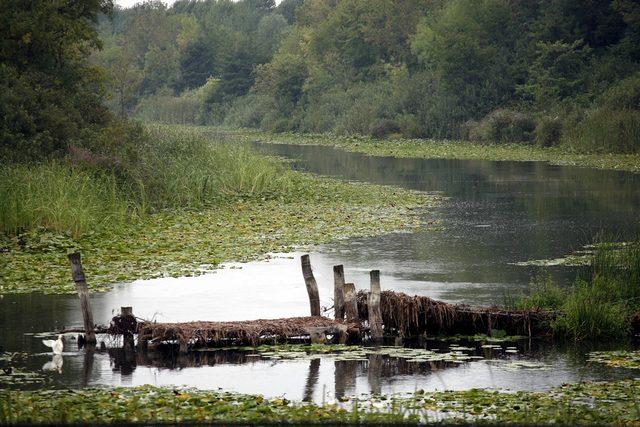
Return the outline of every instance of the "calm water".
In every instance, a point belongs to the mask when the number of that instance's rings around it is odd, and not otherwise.
[[[447,301],[475,304],[500,304],[508,297],[523,292],[540,268],[512,265],[522,261],[560,257],[591,242],[594,235],[601,232],[620,240],[639,232],[638,211],[640,204],[640,175],[547,165],[542,163],[404,159],[365,156],[324,147],[275,145],[257,145],[260,151],[294,159],[295,168],[346,179],[394,185],[441,194],[449,198],[440,208],[425,214],[428,219],[440,219],[442,231],[420,230],[372,238],[354,239],[315,249],[311,254],[323,306],[332,305],[332,265],[344,263],[347,279],[361,288],[368,287],[368,270],[381,269],[383,288],[430,296]],[[46,366],[54,371],[42,371],[42,367],[53,360],[41,343],[42,337],[30,334],[81,324],[76,296],[8,296],[0,299],[0,350],[29,353],[20,365],[41,374],[47,386],[124,385],[186,385],[319,401],[346,394],[482,387],[518,389],[543,389],[566,382],[634,375],[629,372],[585,366],[585,349],[562,349],[536,342],[520,345],[518,354],[485,354],[488,358],[455,366],[439,366],[374,356],[369,361],[349,362],[323,358],[312,360],[272,361],[230,352],[198,353],[180,356],[169,354],[128,355],[117,349],[88,354],[77,349],[72,337],[66,337],[62,367],[56,360]],[[91,296],[96,323],[107,323],[120,306],[131,305],[137,316],[165,321],[254,319],[307,315],[308,306],[306,292],[299,265],[299,254],[276,254],[266,261],[228,265],[221,270],[196,278],[161,279],[116,285],[111,292]],[[569,267],[546,268],[558,280],[569,281],[576,273]],[[544,364],[543,370],[514,367],[513,361],[522,359]]]

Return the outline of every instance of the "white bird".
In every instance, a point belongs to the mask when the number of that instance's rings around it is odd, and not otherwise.
[[[42,343],[46,346],[52,348],[52,352],[55,354],[61,354],[63,351],[63,346],[62,335],[58,335],[58,339],[54,341],[55,340],[42,340]]]

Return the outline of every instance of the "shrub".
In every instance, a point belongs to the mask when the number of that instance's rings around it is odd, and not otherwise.
[[[557,145],[560,141],[562,134],[562,123],[558,118],[542,117],[536,126],[535,131],[535,140],[536,144],[542,147],[548,147]]]
[[[535,121],[527,114],[504,109],[500,109],[492,112],[488,115],[478,122],[467,122],[466,126],[468,135],[471,140],[487,142],[503,143],[514,142],[529,142],[533,140],[533,135],[536,125]]]
[[[604,107],[615,110],[630,109],[640,110],[640,73],[639,71],[613,85],[606,91],[602,94],[599,100],[599,104]]]
[[[634,110],[613,110],[602,108],[587,113],[583,120],[579,121],[575,124],[565,124],[562,141],[566,144],[584,152],[597,153],[616,153],[627,154],[640,152],[640,111]]]
[[[398,133],[400,129],[399,125],[395,121],[388,119],[381,119],[371,124],[369,128],[369,133],[372,137],[381,139],[391,134]]]

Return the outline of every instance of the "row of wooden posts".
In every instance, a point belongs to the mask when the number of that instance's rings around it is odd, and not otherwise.
[[[345,283],[344,267],[336,264],[333,268],[334,278],[334,311],[336,320],[354,324],[359,322],[355,285],[351,283]],[[81,256],[79,251],[68,255],[72,275],[80,301],[84,327],[84,342],[88,345],[96,345],[96,329],[90,304],[89,291],[81,261]],[[376,341],[381,341],[383,337],[382,320],[380,305],[380,295],[381,291],[379,270],[371,270],[370,275],[370,291],[367,298],[368,308],[368,320],[371,340]],[[317,283],[312,271],[309,255],[301,255],[301,262],[302,271],[309,298],[311,316],[321,316],[320,298]],[[133,334],[129,330],[123,334],[125,348],[133,346]],[[120,317],[133,317],[132,307],[121,307]]]
[[[339,321],[345,320],[349,323],[358,323],[359,320],[356,297],[356,291],[354,283],[345,283],[344,269],[343,265],[337,265],[333,267],[334,279],[334,307],[335,319]],[[370,291],[367,298],[368,308],[368,321],[371,341],[381,341],[383,337],[382,318],[380,303],[381,297],[380,270],[370,270]],[[309,255],[301,255],[301,266],[309,298],[310,306],[310,311],[312,316],[321,316],[321,310],[318,286],[312,271]]]

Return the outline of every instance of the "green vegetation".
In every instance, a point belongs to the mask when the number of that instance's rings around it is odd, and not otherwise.
[[[640,351],[608,351],[604,352],[590,352],[588,361],[591,362],[604,364],[610,367],[633,369],[640,369]]]
[[[189,389],[180,390],[147,386],[131,388],[31,391],[0,391],[0,420],[3,424],[20,423],[111,423],[136,422],[151,423],[202,422],[263,423],[283,422],[292,423],[409,423],[442,421],[465,424],[472,422],[506,424],[573,424],[577,423],[635,425],[640,418],[640,408],[636,397],[640,390],[640,382],[635,379],[603,383],[587,383],[567,385],[543,392],[523,392],[509,393],[485,390],[474,390],[455,392],[426,392],[419,390],[409,396],[369,396],[365,399],[352,399],[342,403],[319,405],[307,403],[295,403],[283,398],[268,399],[260,396]]]
[[[68,251],[78,249],[84,254],[90,287],[94,290],[106,290],[112,283],[142,278],[201,274],[203,268],[212,268],[225,261],[244,261],[258,258],[269,252],[287,251],[297,246],[328,242],[336,239],[394,231],[421,223],[416,208],[427,208],[438,203],[438,197],[387,187],[327,179],[291,171],[280,161],[255,154],[247,147],[205,139],[188,129],[152,128],[147,144],[134,157],[136,167],[120,164],[119,172],[106,173],[89,157],[82,166],[70,161],[2,167],[0,173],[3,177],[1,188],[0,230],[4,231],[0,246],[0,293],[39,291],[54,293],[74,291],[65,257]]]
[[[569,288],[562,287],[548,280],[542,280],[533,287],[531,295],[525,297],[516,304],[521,308],[539,308],[559,310],[562,314],[551,324],[557,335],[577,340],[586,339],[614,339],[627,336],[631,330],[631,319],[640,309],[640,243],[636,241],[627,245],[600,245],[593,256],[587,272],[580,275]]]
[[[149,0],[131,9],[114,11],[113,20],[102,19],[99,28],[106,49],[93,59],[108,68],[114,109],[167,123],[208,124],[259,128],[274,132],[326,133],[383,137],[401,135],[406,138],[467,139],[498,144],[517,143],[556,146],[581,154],[612,153],[627,154],[640,152],[638,89],[640,85],[640,47],[639,6],[633,0],[593,0],[579,5],[569,0],[536,1],[525,4],[506,0],[405,1],[379,0],[286,0],[276,6],[274,0],[245,0],[232,3],[214,0],[194,2],[184,0],[169,7]]]
[[[205,134],[212,132],[245,141],[259,141],[267,143],[283,143],[301,145],[320,145],[336,147],[353,152],[358,152],[375,156],[389,156],[403,158],[429,158],[468,159],[506,161],[544,161],[554,164],[640,172],[640,154],[580,154],[564,147],[553,147],[545,148],[532,145],[512,144],[477,144],[469,142],[459,141],[396,138],[383,140],[369,137],[316,134],[272,133],[245,129],[241,130],[228,128],[194,127],[194,131],[198,129]]]

